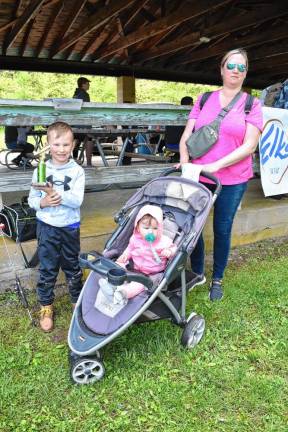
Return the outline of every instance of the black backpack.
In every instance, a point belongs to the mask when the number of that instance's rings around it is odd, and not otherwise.
[[[30,208],[27,202],[27,197],[23,197],[21,203],[15,203],[8,206],[4,205],[0,213],[0,223],[5,225],[2,230],[3,234],[8,237],[15,241],[19,244],[22,253],[26,268],[35,267],[38,263],[38,257],[37,250],[29,261],[22,247],[21,243],[29,240],[36,239],[36,212],[34,209]]]
[[[34,209],[30,208],[27,202],[23,198],[21,203],[16,203],[9,206],[4,205],[0,213],[0,222],[5,225],[3,232],[6,236],[14,240],[19,242],[23,242],[37,238],[36,237],[36,213]]]
[[[247,94],[244,110],[244,111],[246,115],[250,113],[253,105],[254,100],[254,96]],[[200,102],[200,109],[201,111],[203,107],[207,100],[208,100],[210,96],[213,92],[204,92],[202,96]]]

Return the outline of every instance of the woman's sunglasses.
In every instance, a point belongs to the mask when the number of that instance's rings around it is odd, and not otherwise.
[[[246,71],[247,69],[246,65],[242,64],[231,63],[227,63],[226,66],[227,69],[230,70],[234,70],[237,66],[237,70],[242,73]]]

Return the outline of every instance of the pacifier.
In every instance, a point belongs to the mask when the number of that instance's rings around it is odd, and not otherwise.
[[[152,244],[156,239],[156,237],[153,233],[149,233],[145,235],[145,240],[149,243],[150,243],[151,250],[153,254],[155,260],[159,265],[162,262],[161,259]]]
[[[145,240],[149,242],[150,243],[154,242],[156,240],[156,236],[152,233],[149,233],[145,235]]]

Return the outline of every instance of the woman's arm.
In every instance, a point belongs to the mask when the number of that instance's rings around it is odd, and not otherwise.
[[[258,128],[251,124],[247,123],[245,136],[244,137],[243,144],[239,147],[224,157],[212,163],[202,165],[202,171],[213,173],[223,168],[233,165],[238,162],[250,155],[253,154],[257,146],[259,139],[261,133]]]
[[[187,139],[189,138],[193,131],[196,120],[194,119],[189,119],[187,122],[186,126],[180,140],[179,146],[180,154],[180,164],[183,164],[189,162],[189,155],[186,143]]]

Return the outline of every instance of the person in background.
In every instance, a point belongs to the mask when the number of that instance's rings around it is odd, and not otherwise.
[[[79,148],[79,146],[82,141],[85,149],[87,166],[90,167],[92,166],[93,143],[86,134],[75,134],[76,144],[75,142],[75,147],[73,151],[73,158],[77,159]],[[84,77],[80,77],[77,81],[77,87],[74,93],[73,98],[77,99],[81,99],[85,102],[90,102],[90,96],[88,92],[90,85],[91,81]],[[79,128],[83,126],[78,126]]]
[[[12,160],[12,163],[20,167],[30,167],[32,166],[30,162],[26,160],[28,153],[33,153],[34,149],[33,145],[27,142],[27,133],[32,130],[32,127],[5,126],[5,142],[7,149],[12,150],[19,149],[20,153],[17,157]]]
[[[256,149],[263,124],[263,119],[260,101],[255,98],[250,112],[246,114],[244,110],[247,94],[243,93],[239,99],[221,122],[218,140],[208,152],[192,162],[201,166],[202,170],[216,175],[222,183],[222,189],[214,205],[213,226],[214,235],[213,268],[212,278],[209,295],[211,301],[220,300],[223,296],[222,280],[229,256],[232,226],[235,215],[247,186],[249,179],[253,177],[252,162],[252,155]],[[248,71],[248,59],[246,51],[240,48],[232,50],[225,54],[221,62],[220,71],[223,83],[222,88],[211,93],[204,106],[200,110],[200,102],[202,95],[199,96],[192,110],[189,115],[187,124],[180,141],[180,165],[188,163],[189,157],[186,142],[193,131],[212,122],[224,107],[226,107],[241,90]],[[202,234],[191,256],[191,265],[194,275],[192,287],[205,283],[206,279],[204,275],[204,244]],[[203,181],[206,187],[214,192],[215,186],[206,177]]]
[[[186,96],[182,97],[182,98],[180,102],[181,105],[193,106],[193,98],[189,96]]]
[[[80,207],[83,201],[85,182],[84,170],[70,157],[74,146],[74,139],[71,127],[63,122],[56,122],[49,126],[47,132],[47,140],[50,147],[51,160],[46,162],[46,186],[37,184],[37,169],[33,172],[32,185],[28,200],[29,206],[36,210],[37,224],[38,254],[40,263],[37,287],[38,298],[41,305],[40,316],[40,327],[45,333],[53,330],[53,312],[54,288],[60,267],[65,274],[72,304],[74,307],[82,288],[82,272],[79,264],[78,257],[80,250]]]

